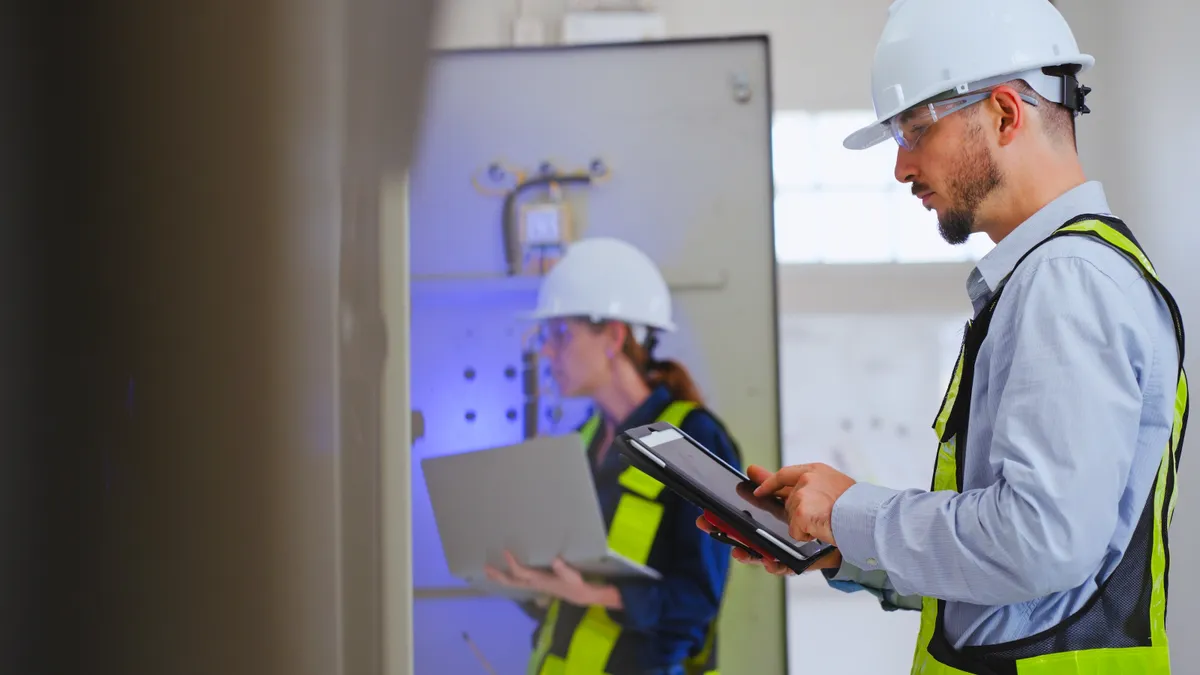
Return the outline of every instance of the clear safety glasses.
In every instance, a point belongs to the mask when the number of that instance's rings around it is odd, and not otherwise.
[[[899,146],[908,150],[913,150],[923,135],[933,124],[949,115],[985,100],[992,95],[992,90],[986,90],[916,106],[891,118],[888,123],[893,137]],[[1025,94],[1019,94],[1020,98],[1030,105],[1038,106],[1037,99]]]
[[[570,327],[565,319],[551,319],[540,322],[531,338],[529,347],[540,352],[546,346],[556,351],[562,349],[570,342],[572,335]]]

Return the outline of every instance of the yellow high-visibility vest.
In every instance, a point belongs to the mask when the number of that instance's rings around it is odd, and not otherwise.
[[[561,605],[560,599],[553,599],[550,604],[538,635],[535,649],[528,666],[527,675],[605,675],[609,658],[622,630],[621,626],[609,617],[606,608],[599,606],[590,607],[572,634],[565,658],[549,653]],[[607,542],[611,549],[637,563],[646,564],[664,514],[664,506],[657,500],[665,485],[631,465],[620,474],[618,481],[626,490],[619,501],[608,532]],[[715,641],[715,620],[710,628],[704,649],[686,664],[690,672],[706,675],[717,675],[716,665],[711,664]],[[680,427],[685,419],[697,406],[695,402],[677,401],[669,404],[656,420]],[[600,427],[601,418],[597,415],[589,419],[580,430],[584,448],[588,448]]]
[[[1175,326],[1180,360],[1173,431],[1163,451],[1157,478],[1125,556],[1110,578],[1101,584],[1094,598],[1080,611],[1049,631],[1016,642],[954,650],[944,635],[942,621],[944,601],[924,597],[919,635],[911,673],[915,675],[987,674],[1042,675],[1165,675],[1171,671],[1165,622],[1168,555],[1166,535],[1177,498],[1176,477],[1188,411],[1188,384],[1183,366],[1184,338],[1182,319],[1175,302],[1127,228],[1119,220],[1090,215],[1064,225],[1042,243],[1059,236],[1091,236],[1106,243],[1136,263],[1169,306]],[[934,425],[939,441],[932,490],[961,491],[960,463],[969,415],[970,386],[976,358],[1003,287],[1003,281],[986,308],[969,323],[955,369]]]

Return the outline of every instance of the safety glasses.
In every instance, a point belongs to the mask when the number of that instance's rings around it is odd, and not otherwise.
[[[587,326],[596,327],[601,326],[602,322],[593,321],[585,317],[558,317],[541,320],[526,338],[527,347],[540,351],[547,347],[556,351],[560,350],[568,346],[573,340],[578,330],[584,330]]]
[[[557,318],[540,322],[530,340],[529,347],[539,351],[546,347],[556,350],[560,350],[570,342],[572,335],[570,327],[565,319]]]
[[[911,151],[915,148],[922,137],[933,124],[949,115],[985,100],[993,94],[990,89],[948,99],[944,99],[916,106],[891,118],[888,123],[893,137],[899,146]],[[1019,94],[1020,98],[1030,105],[1038,106],[1037,99],[1025,94]]]

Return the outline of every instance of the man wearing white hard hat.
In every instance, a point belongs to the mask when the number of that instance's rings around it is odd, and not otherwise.
[[[628,558],[662,572],[661,581],[589,582],[561,561],[550,574],[528,568],[510,556],[508,570],[489,569],[492,580],[541,593],[547,602],[524,608],[538,620],[529,674],[696,675],[716,673],[715,625],[730,567],[730,548],[692,526],[700,511],[655,480],[627,464],[612,447],[615,433],[657,421],[671,422],[733,466],[741,467],[736,444],[717,418],[703,406],[699,390],[683,364],[655,356],[658,332],[675,330],[669,288],[653,261],[630,243],[610,238],[588,238],[573,244],[542,281],[533,318],[540,322],[542,351],[562,396],[591,398],[596,413],[580,427],[608,530],[608,545]]]
[[[773,474],[753,466],[761,491],[786,495],[792,536],[834,542],[840,551],[841,565],[823,571],[833,585],[850,589],[869,588],[889,608],[913,608],[923,612],[912,673],[1042,674],[1169,673],[1166,627],[1168,537],[1187,411],[1183,324],[1173,300],[1131,231],[1111,213],[1102,185],[1086,180],[1076,152],[1074,129],[1089,90],[1075,79],[1093,65],[1093,57],[1081,53],[1066,21],[1048,0],[902,0],[893,3],[873,60],[872,91],[877,122],[847,137],[845,147],[858,150],[893,138],[898,146],[894,175],[937,215],[942,236],[955,245],[980,232],[997,243],[966,280],[975,315],[966,327],[957,366],[933,425],[937,438],[931,490],[899,490],[861,483],[824,465],[788,466]]]

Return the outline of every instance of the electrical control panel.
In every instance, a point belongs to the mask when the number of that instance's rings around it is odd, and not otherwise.
[[[591,236],[621,237],[643,250],[661,267],[671,289],[676,332],[662,335],[656,355],[682,361],[743,449],[746,461],[774,465],[779,461],[779,410],[768,47],[763,36],[564,48],[443,52],[435,59],[416,160],[410,172],[411,399],[424,418],[424,435],[412,445],[412,492],[415,673],[481,673],[480,654],[499,672],[524,672],[534,623],[510,600],[470,597],[446,567],[419,464],[424,457],[514,443],[532,434],[568,433],[587,419],[590,401],[558,398],[544,364],[530,349],[528,312],[534,309],[539,282],[567,243]],[[773,626],[784,616],[780,597],[776,613],[767,597],[779,592],[768,579],[736,571],[724,606],[742,622],[721,626],[722,652],[734,664],[759,630],[744,618],[765,614]],[[471,486],[463,486],[464,509],[471,509]]]

